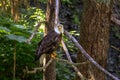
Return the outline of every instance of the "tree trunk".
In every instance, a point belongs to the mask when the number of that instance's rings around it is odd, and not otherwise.
[[[11,10],[11,14],[15,22],[18,22],[20,16],[19,15],[19,0],[10,0]]]
[[[46,17],[46,25],[47,29],[46,27],[46,32],[47,32],[54,28],[55,12],[55,1],[51,0],[48,0],[47,6]],[[43,75],[43,80],[56,80],[56,73],[55,69],[56,63],[54,60],[46,69]],[[47,59],[47,63],[50,59],[50,55],[48,55],[46,59]]]
[[[1,9],[4,14],[7,10],[6,7],[6,0],[2,0],[4,1],[1,1],[2,6]]]
[[[107,56],[109,45],[109,31],[110,23],[111,9],[112,5],[111,3],[113,2],[109,2],[111,0],[101,0],[101,2],[97,2],[97,0],[84,0],[84,11],[81,24],[80,29],[80,43],[89,54],[91,56],[103,67],[106,68],[107,62]],[[105,80],[106,75],[98,69],[93,65],[90,63],[86,64],[85,64],[81,66],[78,66],[79,69],[85,77],[90,79],[93,80]],[[80,54],[82,53],[79,53],[77,59],[78,62],[83,62],[87,60]],[[80,80],[78,76],[77,79],[78,80]],[[104,1],[108,1],[108,2],[104,2]]]

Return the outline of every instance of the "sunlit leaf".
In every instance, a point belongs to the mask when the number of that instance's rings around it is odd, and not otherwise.
[[[14,24],[14,26],[21,29],[25,29],[26,28],[22,25],[16,24]]]

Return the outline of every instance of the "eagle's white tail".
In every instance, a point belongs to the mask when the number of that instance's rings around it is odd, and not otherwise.
[[[46,63],[46,54],[42,54],[39,59],[40,65],[43,65],[43,67]]]

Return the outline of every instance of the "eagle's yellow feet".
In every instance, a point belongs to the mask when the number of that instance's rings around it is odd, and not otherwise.
[[[55,59],[57,55],[54,51],[51,55],[52,58]]]

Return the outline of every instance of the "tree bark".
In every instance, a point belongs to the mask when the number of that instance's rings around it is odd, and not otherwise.
[[[18,22],[19,18],[20,18],[19,13],[19,0],[10,0],[11,12],[11,14],[15,22]]]
[[[47,5],[46,18],[46,32],[47,32],[53,29],[54,27],[55,13],[55,1],[51,0],[48,0]],[[54,60],[46,69],[43,75],[43,80],[56,80],[56,73],[55,69],[56,63]],[[46,59],[47,63],[50,59],[50,56],[49,54],[46,58],[47,60]]]
[[[1,6],[1,10],[4,14],[7,10],[6,3],[6,0],[2,0],[4,1],[1,1],[2,7]]]
[[[95,2],[98,0],[84,0],[84,10],[81,24],[80,29],[80,43],[83,47],[89,54],[90,55],[103,67],[106,68],[107,62],[107,56],[109,45],[109,33],[110,21],[112,2],[105,3],[103,2]],[[78,67],[80,71],[85,77],[90,79],[93,80],[105,80],[106,75],[98,69],[93,65],[90,63],[80,66],[78,66]],[[78,53],[77,61],[79,62],[83,62],[87,60],[82,55],[81,53]],[[78,76],[77,79],[78,80],[80,80]],[[104,0],[100,0],[102,1]]]

